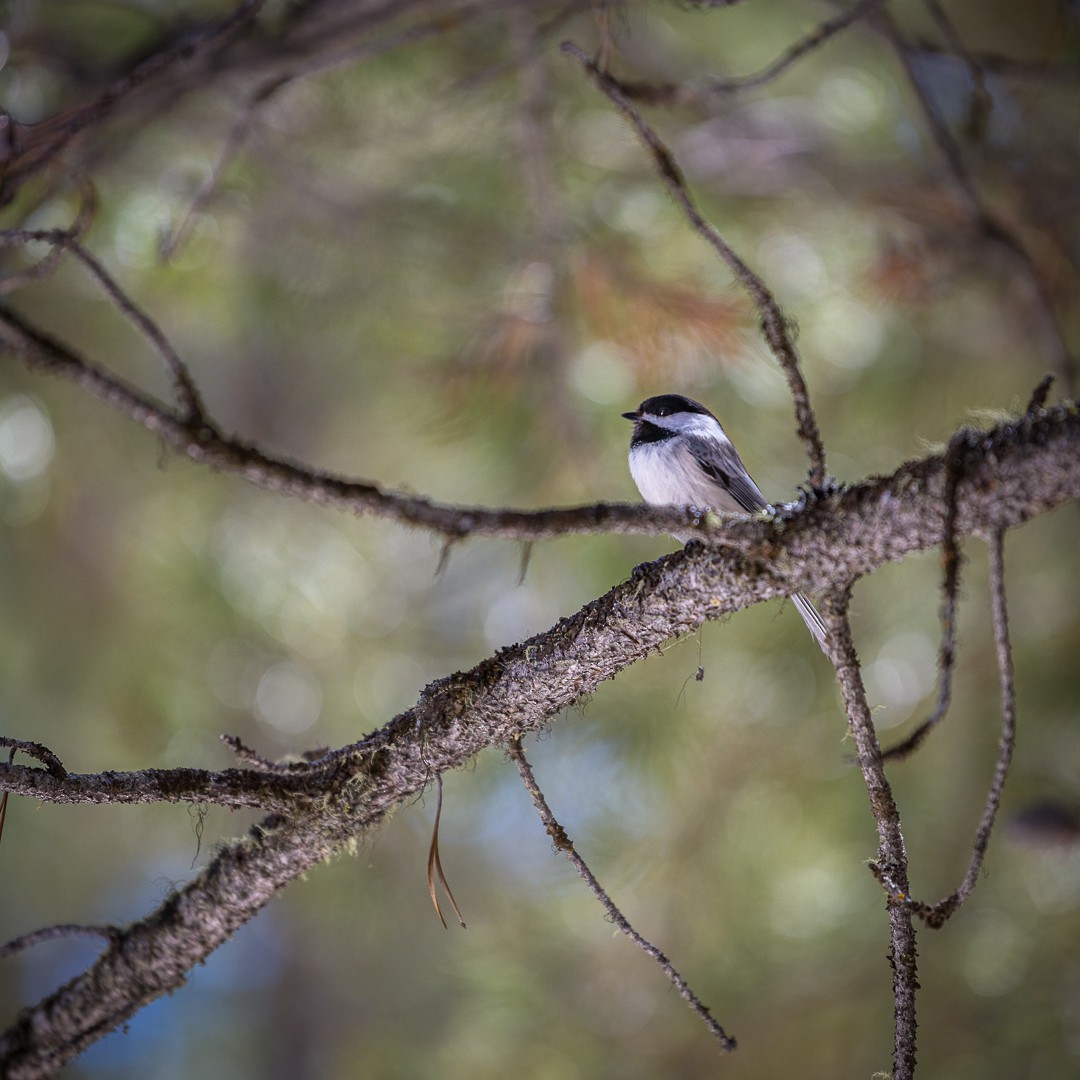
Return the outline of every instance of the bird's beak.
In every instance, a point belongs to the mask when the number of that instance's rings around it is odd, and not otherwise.
[[[622,417],[635,422],[640,418],[640,411],[635,411],[633,412],[626,412],[622,414],[621,413]]]

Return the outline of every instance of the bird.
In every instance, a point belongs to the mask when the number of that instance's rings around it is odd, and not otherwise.
[[[645,399],[635,411],[621,414],[634,423],[628,457],[630,473],[642,497],[648,504],[690,506],[734,513],[756,514],[769,506],[716,417],[703,404],[680,394],[663,394]],[[791,600],[822,651],[826,651],[827,632],[821,616],[811,602],[801,594],[793,594]],[[690,536],[675,537],[685,543]]]

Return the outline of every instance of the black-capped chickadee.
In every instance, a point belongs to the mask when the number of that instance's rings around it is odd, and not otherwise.
[[[700,403],[679,394],[666,394],[645,399],[636,411],[621,414],[635,423],[629,450],[629,467],[637,488],[646,502],[655,505],[691,506],[728,512],[755,514],[767,508],[767,503],[717,419]],[[796,593],[791,599],[809,629],[824,651],[826,630],[819,613],[805,597]],[[685,543],[690,536],[676,536]]]

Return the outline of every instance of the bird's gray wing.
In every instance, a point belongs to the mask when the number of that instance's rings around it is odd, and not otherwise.
[[[753,514],[765,509],[768,504],[760,490],[749,475],[740,457],[730,442],[722,442],[689,436],[686,440],[687,448],[696,461],[698,466],[711,481],[724,489],[748,513]]]
[[[737,452],[729,442],[723,442],[689,437],[685,439],[687,451],[710,482],[725,492],[740,506],[750,514],[766,508],[767,504],[762,493],[748,473]],[[828,655],[826,627],[819,613],[810,601],[801,594],[793,594],[791,598],[800,615],[823,651]]]

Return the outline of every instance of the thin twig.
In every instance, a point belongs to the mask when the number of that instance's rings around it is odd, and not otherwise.
[[[216,162],[203,179],[177,223],[161,237],[159,252],[162,262],[169,262],[186,239],[193,224],[210,203],[226,170],[239,153],[251,133],[260,99],[258,93],[250,96],[240,109],[222,144]]]
[[[32,284],[40,282],[54,273],[65,251],[64,246],[53,243],[44,256],[25,270],[0,279],[0,296],[7,295]],[[80,195],[79,208],[74,219],[64,232],[75,241],[86,230],[95,216],[98,207],[96,193],[88,179],[80,174],[72,174]],[[2,230],[0,234],[0,247],[23,246],[27,243],[26,233],[21,230]]]
[[[1033,391],[1024,415],[1032,416],[1044,408],[1048,399],[1050,391],[1056,377],[1052,374],[1046,374],[1040,381]]]
[[[983,865],[1015,747],[1016,737],[1016,715],[1014,670],[1009,633],[1004,561],[1004,535],[1000,531],[994,533],[989,542],[992,617],[1000,686],[1001,726],[995,767],[974,842],[971,860],[963,882],[953,894],[937,904],[923,916],[928,925],[935,928],[942,926],[973,892]]]
[[[50,244],[57,253],[68,252],[79,262],[102,289],[119,312],[141,333],[161,359],[172,379],[184,422],[204,427],[207,423],[198,390],[186,366],[162,330],[125,292],[96,256],[78,242],[74,225],[71,229],[31,230],[12,229],[0,232],[0,247],[18,243],[27,244],[38,242]]]
[[[747,76],[730,78],[718,77],[709,80],[708,87],[713,93],[727,93],[759,87],[773,81],[795,63],[887,1],[883,0],[859,0],[853,6],[824,21],[791,46],[774,61],[758,71]]]
[[[695,231],[714,249],[755,303],[760,315],[764,336],[785,374],[793,397],[799,435],[805,445],[810,463],[809,473],[811,488],[824,490],[827,475],[824,449],[793,339],[790,326],[775,298],[764,282],[727,243],[716,228],[700,212],[690,195],[686,181],[672,153],[612,78],[574,42],[563,42],[562,50],[578,62],[597,86],[633,126],[652,156],[659,175]]]
[[[58,757],[47,747],[40,743],[3,736],[0,736],[0,747],[10,747],[13,752],[21,752],[39,761],[45,765],[48,774],[60,780],[65,780],[68,776],[67,771]],[[9,761],[13,761],[13,756]]]
[[[878,864],[870,863],[870,869],[892,898],[905,906],[933,929],[942,927],[970,896],[976,885],[984,862],[1015,747],[1016,733],[1015,687],[1011,647],[1009,639],[1004,567],[1004,533],[995,530],[990,542],[990,580],[992,615],[1000,684],[1001,726],[996,764],[973,845],[972,856],[964,880],[952,894],[933,904],[920,901],[908,895],[906,890]]]
[[[184,420],[193,425],[206,425],[207,421],[198,390],[186,366],[166,336],[157,325],[124,291],[96,257],[73,238],[62,233],[59,243],[76,257],[103,289],[120,313],[142,334],[159,356],[172,377],[175,391]]]
[[[46,941],[75,936],[89,936],[102,938],[111,943],[115,942],[121,934],[119,930],[110,926],[103,926],[72,924],[59,924],[38,929],[14,939],[0,946],[0,960],[5,959],[25,949]]]
[[[666,955],[644,937],[633,927],[600,884],[552,812],[536,781],[535,777],[524,753],[520,737],[514,737],[507,743],[507,753],[516,766],[526,789],[555,847],[566,855],[593,894],[604,908],[613,924],[636,944],[659,965],[680,995],[706,1025],[724,1051],[733,1051],[736,1047],[735,1039],[728,1035],[712,1015],[708,1007],[702,1003]]]
[[[925,5],[952,51],[967,67],[972,79],[972,96],[968,124],[972,135],[979,140],[983,136],[990,113],[993,107],[993,98],[988,89],[985,69],[980,59],[967,48],[949,15],[938,0],[923,0]]]
[[[916,69],[913,54],[914,50],[905,39],[887,12],[879,12],[871,22],[889,43],[897,58],[923,114],[929,134],[946,163],[955,183],[964,194],[971,210],[980,218],[985,212],[977,187],[962,152],[939,109]]]
[[[883,752],[883,760],[903,760],[915,752],[946,715],[950,705],[956,646],[957,609],[962,561],[957,534],[958,488],[961,475],[961,454],[968,437],[966,432],[962,431],[951,439],[945,457],[946,476],[942,547],[943,572],[941,618],[942,630],[938,656],[939,684],[937,700],[933,712],[903,741]]]
[[[159,250],[163,261],[169,261],[186,238],[192,224],[210,202],[219,186],[223,175],[250,137],[259,112],[283,90],[303,79],[381,56],[405,46],[415,44],[438,34],[445,34],[450,26],[487,12],[491,5],[482,2],[463,5],[451,15],[445,12],[430,21],[386,36],[377,40],[330,50],[312,57],[264,80],[249,93],[242,104],[224,140],[216,162],[199,186],[179,221],[162,240]]]
[[[309,761],[297,762],[276,762],[261,755],[244,744],[237,736],[223,734],[219,736],[222,743],[229,747],[240,761],[247,765],[261,771],[281,775],[287,775],[293,773],[309,773],[311,769]]]
[[[774,60],[757,71],[744,76],[722,77],[718,76],[710,77],[702,89],[681,83],[658,85],[617,80],[620,89],[629,97],[649,104],[682,105],[710,96],[729,95],[760,87],[772,82],[807,55],[814,51],[888,0],[859,0],[852,7],[824,21],[786,49]]]

